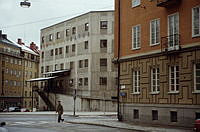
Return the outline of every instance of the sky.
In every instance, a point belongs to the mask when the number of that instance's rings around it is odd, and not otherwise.
[[[22,0],[0,0],[0,30],[2,30],[3,34],[7,34],[9,40],[16,42],[18,38],[21,38],[23,42],[27,45],[28,45],[32,42],[36,43],[39,47],[40,43],[40,31],[41,29],[57,23],[90,11],[103,10],[113,10],[114,8],[114,0],[29,0],[27,1],[31,2],[31,7],[27,8],[24,8],[20,7],[20,2],[24,1]]]

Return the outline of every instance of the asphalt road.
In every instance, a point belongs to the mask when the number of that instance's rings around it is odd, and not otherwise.
[[[75,124],[63,122],[64,123],[57,123],[57,119],[56,115],[0,115],[0,120],[1,122],[5,121],[7,125],[5,127],[8,131],[9,132],[132,132],[134,131],[123,129],[114,128],[98,126],[81,124]],[[96,117],[97,118],[110,118],[108,117]],[[66,118],[75,118],[74,117],[67,117],[63,117]],[[91,117],[93,118],[93,121],[95,117]],[[89,116],[88,119],[90,118]]]

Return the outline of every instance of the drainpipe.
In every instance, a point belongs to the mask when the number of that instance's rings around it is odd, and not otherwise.
[[[122,120],[122,116],[120,110],[120,95],[119,97],[120,93],[120,64],[119,60],[120,56],[120,39],[121,41],[120,37],[120,33],[121,35],[120,30],[121,26],[120,25],[120,21],[121,23],[120,18],[120,14],[121,16],[120,10],[121,6],[120,5],[120,0],[118,0],[119,4],[118,2],[118,55],[117,59],[118,69],[118,81],[117,79],[118,84],[117,97],[118,95],[117,102],[117,113],[118,121],[121,121]]]

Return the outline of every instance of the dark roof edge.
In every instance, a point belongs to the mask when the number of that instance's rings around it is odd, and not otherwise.
[[[103,11],[90,11],[79,15],[72,18],[70,18],[66,20],[60,22],[49,26],[41,29],[39,30],[44,30],[51,27],[58,25],[64,22],[69,21],[71,20],[82,16],[85,15],[92,13],[105,12],[114,12],[114,10],[107,10]]]

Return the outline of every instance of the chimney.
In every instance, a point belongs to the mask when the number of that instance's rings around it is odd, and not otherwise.
[[[30,47],[31,50],[36,50],[36,44],[33,42],[31,42]]]
[[[22,39],[18,38],[17,43],[20,45],[24,44],[22,43]]]
[[[2,36],[2,30],[0,30],[0,36]]]
[[[2,37],[3,39],[7,39],[7,35],[6,34],[2,34]]]

